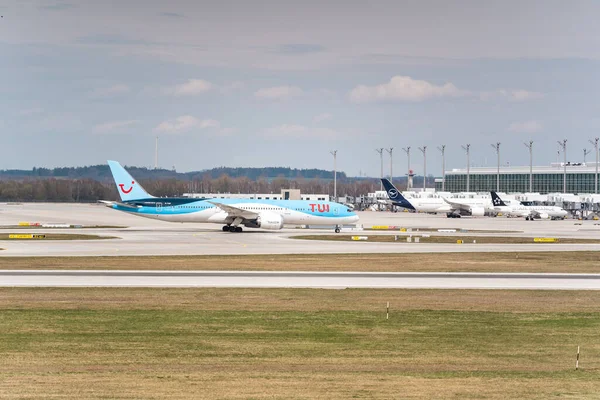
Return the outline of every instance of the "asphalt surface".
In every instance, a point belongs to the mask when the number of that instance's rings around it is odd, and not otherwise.
[[[247,230],[240,234],[221,232],[221,225],[205,224],[187,224],[163,222],[130,215],[95,204],[63,204],[26,203],[0,205],[0,233],[71,233],[115,236],[120,239],[84,241],[0,241],[0,256],[102,256],[264,254],[399,253],[446,252],[547,251],[571,251],[600,250],[600,244],[448,244],[406,243],[404,235],[420,236],[423,229],[450,229],[463,230],[470,236],[489,235],[590,238],[600,239],[600,226],[597,221],[526,221],[520,218],[490,217],[448,219],[443,215],[379,212],[361,212],[359,224],[365,227],[382,225],[409,228],[411,233],[394,232],[400,237],[398,242],[390,243],[306,241],[291,239],[290,236],[305,234],[333,234],[333,229],[286,229],[279,231]],[[20,222],[58,223],[90,225],[105,225],[122,226],[126,228],[64,229],[26,229],[2,228],[2,226],[16,225]],[[349,230],[345,233],[367,236],[382,234],[394,234],[390,232]],[[462,234],[443,233],[458,236]]]
[[[0,272],[0,287],[145,287],[178,288],[201,287],[228,288],[328,288],[333,289],[356,288],[450,289],[504,289],[571,290],[600,290],[600,274],[516,274],[501,273],[497,274],[483,273],[385,273],[307,272],[204,271],[107,271],[8,270]]]

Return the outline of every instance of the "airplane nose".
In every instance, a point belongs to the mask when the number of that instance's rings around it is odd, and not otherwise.
[[[353,215],[351,218],[351,222],[354,223],[354,222],[358,222],[359,218],[358,215]]]

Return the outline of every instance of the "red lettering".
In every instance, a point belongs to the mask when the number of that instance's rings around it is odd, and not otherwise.
[[[311,212],[315,212],[315,208],[316,204],[309,204],[311,208]]]
[[[325,204],[326,205],[320,204],[318,206],[318,211],[322,213],[325,212],[329,212],[329,205]]]

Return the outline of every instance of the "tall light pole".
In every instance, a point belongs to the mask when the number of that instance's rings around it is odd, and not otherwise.
[[[155,162],[154,169],[158,169],[158,136],[156,136],[155,147]]]
[[[586,161],[586,156],[592,151],[584,148],[583,151],[583,162],[585,165]]]
[[[532,163],[533,158],[532,155],[532,151],[533,141],[530,140],[529,143],[522,142],[529,150],[530,158],[530,171],[529,188],[529,192],[531,193],[534,191],[532,190],[533,184],[533,178],[532,167],[533,161]]]
[[[374,150],[378,153],[379,153],[380,157],[381,170],[380,173],[380,178],[383,179],[383,152],[384,148],[379,148]],[[381,180],[380,181],[380,190],[383,191],[383,184]]]
[[[426,163],[427,159],[426,158],[426,154],[427,146],[422,146],[424,147],[419,147],[419,149],[423,154],[424,159],[423,186],[423,191],[425,191],[426,187]]]
[[[567,138],[562,141],[558,141],[558,143],[563,152],[564,157],[564,161],[563,165],[564,169],[563,178],[563,193],[567,193],[566,179],[567,175],[567,156],[566,152],[567,146]]]
[[[386,149],[390,156],[390,183],[393,183],[393,146],[392,148]]]
[[[594,141],[590,140],[588,141],[594,146],[595,150],[596,159],[595,174],[595,187],[594,191],[597,195],[598,191],[598,164],[599,160],[598,159],[599,155],[598,150],[599,152],[598,145],[600,138],[595,138]]]
[[[334,160],[334,202],[337,202],[337,192],[336,177],[337,173],[336,164],[337,154],[337,150],[330,151],[330,153],[331,155],[332,153]]]
[[[467,171],[466,188],[466,192],[469,192],[470,186],[470,144],[465,144],[467,145],[461,145],[461,147],[465,150],[467,157]]]
[[[445,149],[446,145],[441,145],[441,147],[437,147],[440,152],[441,152],[442,156],[442,191],[445,191]]]
[[[410,178],[410,153],[411,147],[410,146],[401,149],[407,154],[408,161],[407,180],[407,190],[411,188],[409,188]]]
[[[494,148],[497,154],[497,180],[496,191],[500,193],[500,146],[501,142],[498,142],[494,144],[491,144],[492,148]]]

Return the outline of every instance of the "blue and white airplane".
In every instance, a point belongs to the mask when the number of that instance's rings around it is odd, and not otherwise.
[[[338,203],[321,201],[234,199],[215,199],[173,198],[155,197],[147,193],[143,188],[118,162],[109,160],[108,162],[122,202],[100,200],[104,204],[113,209],[148,218],[174,222],[213,223],[225,224],[221,230],[232,232],[242,232],[242,226],[253,228],[260,228],[270,230],[278,230],[283,228],[284,224],[301,225],[334,225],[336,234],[340,232],[340,227],[344,224],[352,224],[358,221],[359,217],[348,207]]]

